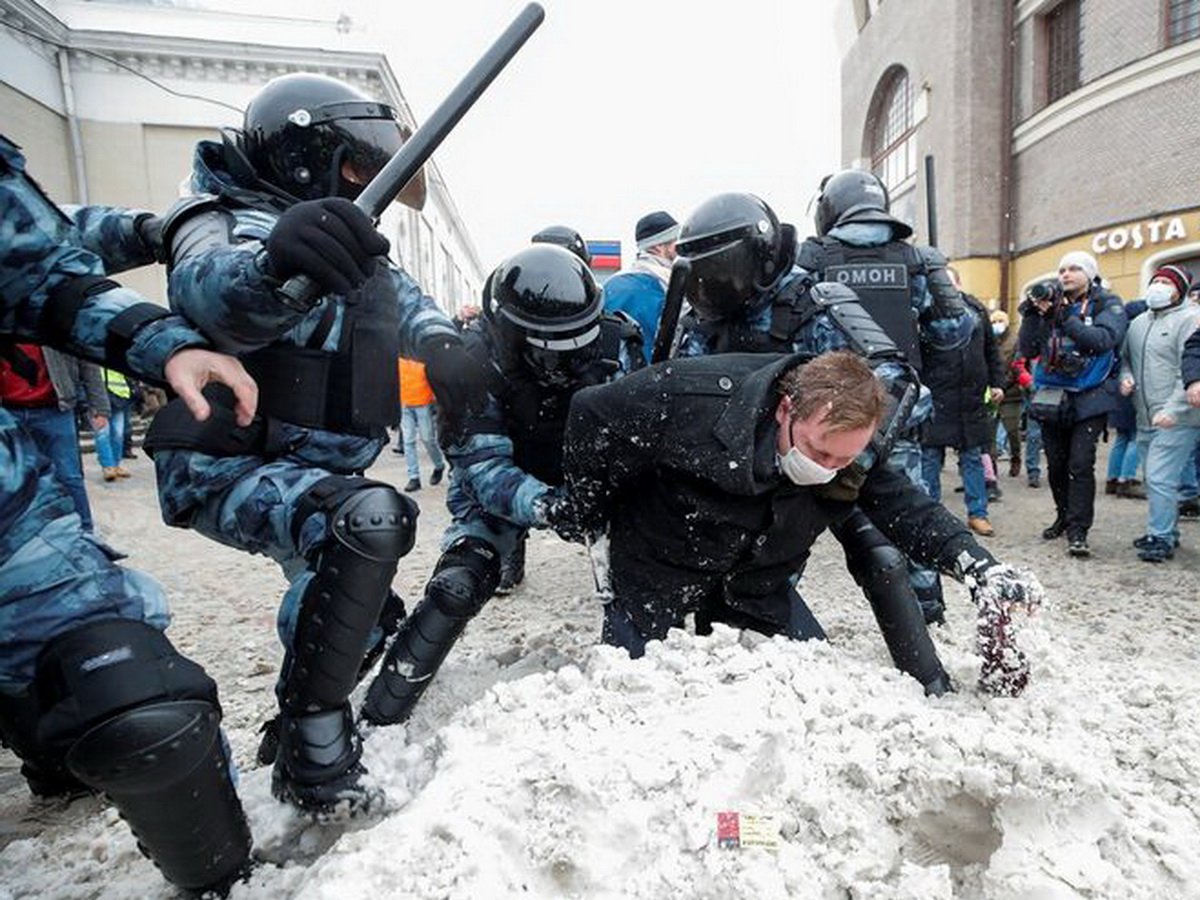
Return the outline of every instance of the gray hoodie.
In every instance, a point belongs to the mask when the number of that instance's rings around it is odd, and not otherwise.
[[[1186,302],[1166,309],[1148,311],[1131,321],[1121,349],[1121,380],[1130,379],[1136,384],[1133,399],[1139,428],[1148,428],[1154,416],[1161,411],[1173,416],[1179,425],[1200,426],[1200,409],[1189,407],[1181,374],[1182,355],[1185,343],[1200,323],[1200,307],[1193,303]]]

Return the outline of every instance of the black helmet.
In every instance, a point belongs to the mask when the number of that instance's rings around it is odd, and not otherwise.
[[[892,225],[894,239],[902,240],[912,235],[912,227],[890,215],[890,200],[887,189],[880,179],[871,172],[857,169],[848,169],[828,176],[822,181],[815,216],[815,226],[820,235],[825,235],[835,226],[851,223],[882,223]]]
[[[591,256],[585,241],[579,232],[567,226],[555,225],[544,228],[531,237],[531,243],[540,243],[556,245],[571,251],[587,265],[591,265]]]
[[[484,315],[498,351],[501,368],[509,373],[524,369],[543,385],[569,387],[576,375],[596,359],[599,351],[600,320],[603,310],[602,293],[589,268],[575,255],[557,246],[538,244],[519,252],[502,263],[489,277],[486,289]]]
[[[294,73],[270,80],[247,105],[239,147],[261,180],[297,199],[308,200],[331,196],[354,197],[398,150],[410,132],[396,120],[396,113],[389,105],[372,100],[342,81],[316,74]],[[400,199],[419,209],[424,200],[424,180],[417,175],[403,191]],[[356,174],[354,182],[342,176],[344,163]]]
[[[745,193],[727,193],[712,197],[695,210],[683,225],[676,248],[679,255],[688,259],[691,264],[689,299],[702,319],[720,319],[737,313],[758,294],[770,288],[791,266],[795,251],[795,229],[781,223],[768,205],[756,196]]]

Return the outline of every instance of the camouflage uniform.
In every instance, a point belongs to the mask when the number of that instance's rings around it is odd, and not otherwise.
[[[282,600],[278,622],[280,639],[290,648],[299,603],[314,575],[309,562],[330,537],[326,515],[303,505],[300,501],[315,484],[332,475],[358,476],[372,464],[387,441],[386,432],[375,435],[347,434],[273,421],[275,453],[247,455],[211,455],[191,449],[165,449],[154,452],[161,508],[167,524],[193,529],[221,543],[268,556],[280,564],[290,584]],[[330,295],[305,314],[287,307],[279,299],[276,282],[267,274],[263,244],[279,215],[261,205],[231,204],[232,234],[228,244],[173,258],[168,281],[171,306],[197,324],[219,349],[239,356],[268,345],[297,349],[310,347],[318,330],[327,331],[320,347],[332,351],[339,345],[347,298]],[[375,290],[394,291],[399,319],[399,347],[401,356],[420,359],[419,345],[437,335],[458,336],[454,326],[405,271],[392,264],[368,285]],[[222,166],[220,145],[203,141],[198,145],[191,185],[195,192],[228,196],[249,194]],[[309,512],[297,520],[297,510]]]
[[[952,345],[969,337],[973,316],[965,314],[960,302],[956,310],[944,309],[935,296],[930,284],[929,269],[908,272],[908,299],[912,317],[917,332],[935,346]],[[906,476],[915,486],[926,490],[921,468],[921,449],[917,427],[932,415],[932,394],[922,385],[923,406],[896,440],[886,462],[890,469]],[[893,241],[893,225],[877,222],[850,222],[830,229],[829,238],[855,248],[881,247]],[[940,579],[936,572],[908,561],[908,569],[910,582],[929,621],[941,621],[944,616],[944,602]],[[915,254],[924,260],[926,266],[935,264],[940,255],[926,247]],[[824,272],[811,270],[798,265],[796,269],[819,281],[824,278]],[[811,238],[800,247],[799,256],[802,261],[809,258],[805,251],[815,240]],[[919,354],[919,348],[915,347],[910,352]]]
[[[0,692],[16,694],[31,682],[38,653],[47,642],[86,621],[118,617],[144,621],[162,630],[168,623],[167,603],[159,586],[148,576],[113,565],[119,554],[82,530],[71,500],[54,479],[49,461],[38,453],[31,439],[7,412],[0,412],[0,583]],[[69,353],[124,370],[153,381],[162,381],[165,361],[177,350],[209,343],[180,317],[166,315],[144,325],[134,334],[124,365],[108,356],[109,324],[121,313],[146,302],[137,293],[118,287],[87,295],[68,332],[48,325],[42,315],[55,290],[79,278],[93,277],[153,261],[153,255],[136,231],[137,220],[148,213],[99,207],[77,208],[74,225],[25,173],[25,161],[16,146],[0,136],[0,324],[3,339],[50,344]]]
[[[443,537],[441,549],[446,550],[464,536],[472,536],[490,543],[504,559],[511,554],[528,529],[546,527],[543,509],[547,495],[561,485],[561,443],[555,457],[538,476],[522,468],[514,459],[514,445],[509,418],[497,397],[490,394],[485,409],[467,419],[462,439],[445,448],[451,467],[451,478],[447,496],[447,506],[453,518]],[[641,346],[625,339],[620,346],[617,371],[606,380],[612,380],[641,366]],[[468,345],[473,351],[489,356],[489,340],[481,324],[468,328]]]

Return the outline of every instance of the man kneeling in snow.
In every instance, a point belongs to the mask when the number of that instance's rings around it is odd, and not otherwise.
[[[993,693],[1018,695],[1028,682],[1028,661],[1011,639],[1009,614],[1015,605],[1036,606],[1042,591],[1033,576],[1003,565],[982,548],[959,520],[902,477],[880,465],[855,478],[853,463],[867,447],[886,409],[885,394],[868,364],[850,352],[833,352],[812,359],[804,355],[729,354],[669,362],[576,394],[567,426],[564,461],[567,495],[549,511],[550,523],[567,539],[590,541],[608,532],[612,599],[606,606],[603,639],[640,657],[648,640],[659,639],[693,612],[701,632],[715,622],[803,639],[825,635],[791,584],[819,534],[858,505],[890,540],[913,559],[968,583],[980,613],[981,687]]]

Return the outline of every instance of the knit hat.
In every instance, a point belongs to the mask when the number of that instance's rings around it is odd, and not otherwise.
[[[1095,281],[1099,275],[1098,261],[1090,254],[1084,251],[1073,251],[1065,254],[1061,259],[1059,265],[1059,270],[1074,266],[1082,270],[1086,275],[1089,281]]]
[[[1156,269],[1152,276],[1151,281],[1161,277],[1169,280],[1177,289],[1181,298],[1185,298],[1191,289],[1193,277],[1190,271],[1183,267],[1171,264],[1167,264]]]
[[[636,245],[638,250],[646,250],[655,246],[677,240],[680,232],[680,226],[677,222],[669,213],[660,210],[648,214],[642,217],[637,221],[635,231]]]

